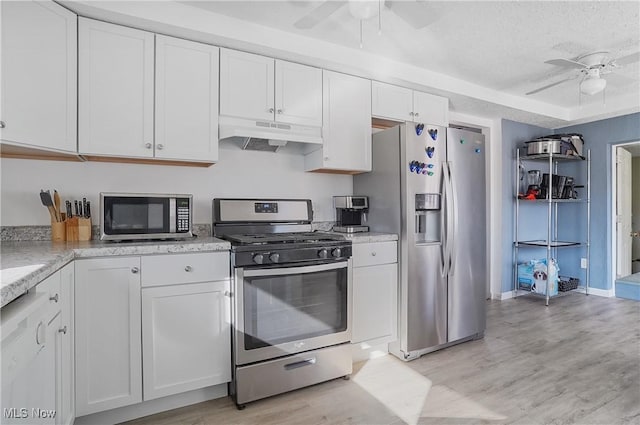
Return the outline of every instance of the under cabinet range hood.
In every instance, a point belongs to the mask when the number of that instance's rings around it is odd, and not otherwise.
[[[322,131],[320,127],[316,127],[282,123],[271,121],[256,120],[219,116],[219,138],[222,142],[223,140],[240,141],[242,149],[247,150],[269,151],[275,152],[290,142],[301,144],[321,146],[323,142],[322,135]]]

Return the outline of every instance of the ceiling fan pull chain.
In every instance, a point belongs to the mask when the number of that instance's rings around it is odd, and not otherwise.
[[[381,23],[381,19],[382,1],[384,0],[379,0],[378,5],[378,35],[381,35],[382,33]]]

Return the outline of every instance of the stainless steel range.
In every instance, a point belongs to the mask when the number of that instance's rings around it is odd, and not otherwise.
[[[245,403],[328,380],[349,375],[352,371],[351,340],[351,300],[352,284],[351,243],[340,235],[311,231],[312,209],[310,200],[246,199],[213,199],[213,227],[215,236],[230,241],[232,245],[233,303],[233,354],[234,372],[232,391],[238,408],[243,408]]]

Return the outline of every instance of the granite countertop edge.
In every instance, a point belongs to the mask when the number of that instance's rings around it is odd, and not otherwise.
[[[75,259],[101,257],[135,255],[142,255],[224,251],[231,249],[230,243],[214,237],[209,237],[190,241],[143,242],[128,244],[109,244],[102,242],[91,242],[68,244],[55,244],[43,242],[2,242],[2,255],[0,281],[0,308],[8,304]]]
[[[363,232],[359,233],[351,233],[353,234],[339,233],[342,235],[348,240],[351,240],[354,244],[379,242],[396,241],[398,240],[398,235],[392,233],[370,232]]]

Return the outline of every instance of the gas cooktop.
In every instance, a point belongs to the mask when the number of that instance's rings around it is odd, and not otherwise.
[[[341,241],[345,240],[343,236],[329,233],[317,232],[290,232],[288,233],[275,233],[253,234],[237,234],[225,235],[224,238],[235,245],[258,245],[275,244],[298,243],[321,243],[327,241]]]

